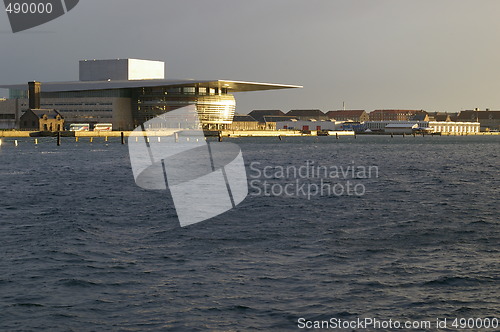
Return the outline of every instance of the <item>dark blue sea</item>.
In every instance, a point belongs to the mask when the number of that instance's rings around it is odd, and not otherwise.
[[[42,138],[36,146],[31,139],[19,139],[17,148],[13,138],[4,138],[0,151],[0,331],[299,331],[299,322],[348,321],[366,318],[399,321],[433,321],[447,319],[447,331],[463,330],[450,325],[454,318],[500,319],[500,136],[444,137],[359,136],[355,139],[349,137],[246,138],[224,140],[240,145],[250,180],[256,180],[245,200],[234,209],[204,222],[180,228],[169,191],[140,189],[134,182],[127,145],[121,145],[119,138],[75,141],[66,137],[59,148],[53,138]],[[317,166],[378,167],[378,176],[365,177],[357,175],[348,179],[358,185],[358,194],[322,194],[309,195],[280,193],[280,188],[295,181],[291,174],[279,175],[280,167],[298,168],[309,163]],[[346,185],[347,179],[311,177],[298,179],[307,184],[321,182]],[[268,195],[262,191],[263,179],[275,190]],[[330,330],[359,331],[362,327],[337,329],[330,326]],[[414,330],[438,330],[435,325]],[[364,330],[391,330],[384,328],[368,327]],[[257,173],[266,167],[267,175]]]

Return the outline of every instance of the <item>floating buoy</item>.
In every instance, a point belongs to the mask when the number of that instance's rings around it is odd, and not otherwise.
[[[90,143],[94,142],[93,141],[93,137],[90,137]]]
[[[2,139],[0,139],[0,147],[2,144]]]
[[[38,139],[35,139],[34,141],[35,145],[38,145]]]
[[[158,142],[161,142],[161,137],[157,137]]]
[[[18,145],[18,141],[16,140],[15,139],[14,143],[17,148]]]
[[[77,137],[75,137],[75,142],[78,142],[79,140],[79,138]]]

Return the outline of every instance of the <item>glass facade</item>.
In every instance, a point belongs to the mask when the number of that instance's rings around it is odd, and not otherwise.
[[[104,102],[102,98],[128,98],[130,102],[132,122],[134,128],[158,116],[181,107],[194,104],[196,105],[200,121],[205,129],[220,129],[222,125],[232,123],[236,105],[235,98],[224,88],[201,87],[197,85],[189,86],[167,86],[132,88],[100,90],[70,91],[58,92],[41,92],[42,107],[57,109],[70,122],[111,122],[113,115],[113,111],[116,106],[109,102]],[[10,90],[10,97],[26,99],[28,95],[26,90]],[[130,125],[126,125],[129,130],[133,129]]]
[[[130,89],[111,89],[107,90],[94,90],[76,91],[54,92],[41,92],[41,98],[101,98],[105,97],[110,98],[130,98],[131,94]]]
[[[233,95],[227,94],[227,89],[221,89],[191,86],[184,86],[180,87],[153,87],[133,89],[132,96],[132,116],[134,121],[134,125],[137,126],[162,114],[188,105],[195,104],[197,108],[198,114],[201,122],[205,128],[217,128],[223,124],[228,124],[232,122],[235,110],[236,103]]]
[[[27,99],[28,97],[28,90],[24,90],[10,89],[9,92],[9,99]]]

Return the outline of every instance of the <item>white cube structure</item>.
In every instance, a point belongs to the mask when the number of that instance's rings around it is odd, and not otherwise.
[[[146,60],[138,59],[112,59],[110,60],[83,60],[79,62],[79,77],[80,81],[134,80],[165,79],[165,63],[161,61]]]

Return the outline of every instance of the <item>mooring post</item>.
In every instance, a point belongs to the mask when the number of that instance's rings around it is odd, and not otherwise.
[[[59,130],[57,133],[57,146],[60,146],[61,144],[61,134]]]
[[[121,132],[121,144],[124,145],[125,143],[125,141],[124,132]]]

